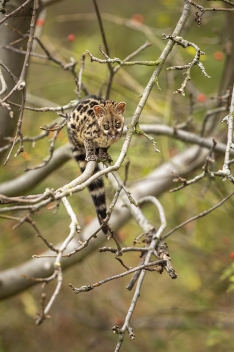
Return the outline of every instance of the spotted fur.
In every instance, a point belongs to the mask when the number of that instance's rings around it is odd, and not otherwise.
[[[97,96],[91,95],[80,101],[71,113],[68,119],[67,124],[68,135],[71,149],[75,160],[77,161],[82,172],[85,170],[87,162],[92,160],[99,161],[105,160],[112,161],[107,151],[109,147],[120,139],[124,124],[124,118],[123,116],[126,104],[123,102],[118,103],[111,100],[105,100]],[[102,219],[106,219],[106,201],[105,196],[104,183],[102,178],[98,178],[92,183],[88,187],[94,203],[100,224]],[[100,171],[98,165],[97,165],[94,172]],[[103,227],[103,232],[106,233],[108,232],[107,228]]]

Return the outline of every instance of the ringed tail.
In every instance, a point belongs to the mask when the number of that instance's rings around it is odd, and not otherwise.
[[[103,178],[101,177],[99,178],[98,178],[88,186],[89,191],[91,195],[96,211],[100,226],[102,223],[101,219],[105,219],[107,215],[106,202],[104,183]],[[82,173],[83,173],[86,167],[87,163],[85,159],[86,156],[84,152],[79,150],[76,148],[72,148],[72,152],[74,157],[78,164]],[[103,225],[102,229],[103,233],[107,235],[108,233],[108,227]],[[95,173],[99,171],[100,171],[100,169],[98,165],[96,165],[94,172]]]

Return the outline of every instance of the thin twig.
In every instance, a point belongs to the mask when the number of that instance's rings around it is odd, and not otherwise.
[[[168,237],[173,233],[185,225],[193,221],[203,217],[207,215],[212,212],[212,211],[216,209],[226,202],[229,198],[233,196],[234,192],[233,192],[230,194],[217,204],[211,208],[189,219],[177,226],[162,237],[162,241],[163,240]]]
[[[127,160],[126,165],[125,163],[125,168],[124,177],[123,184],[125,187],[127,182],[129,170],[130,164],[130,160]]]
[[[8,67],[0,60],[0,66],[2,66],[8,73],[13,79],[15,82],[16,84],[18,82],[18,78],[14,75]]]
[[[73,108],[77,105],[78,101],[79,100],[72,100],[71,102],[63,106],[49,107],[35,108],[27,106],[24,107],[25,110],[29,110],[37,112],[46,112],[50,111],[55,112],[62,112],[69,109]],[[18,107],[22,106],[18,104],[7,100],[8,103],[14,106]]]
[[[44,309],[43,314],[39,315],[38,316],[36,320],[36,325],[37,325],[41,324],[51,308],[51,307],[60,291],[62,283],[62,275],[61,260],[63,252],[65,251],[69,243],[73,238],[75,234],[80,232],[80,227],[76,216],[71,206],[66,197],[62,197],[62,202],[71,220],[71,222],[69,226],[70,228],[70,232],[69,234],[62,244],[58,251],[58,252],[57,256],[55,260],[54,267],[55,268],[54,273],[51,277],[52,279],[57,278],[57,283],[56,288],[47,305]]]
[[[123,62],[127,62],[129,60],[133,57],[140,53],[140,52],[144,50],[153,44],[149,43],[151,42],[147,42],[145,43],[132,53],[127,56],[123,61]],[[113,68],[113,72],[116,73],[122,66],[123,65],[119,65]]]
[[[78,101],[81,97],[82,83],[82,77],[84,69],[85,61],[85,54],[83,54],[81,58],[81,64],[78,76],[78,81],[75,77],[75,80],[77,87],[76,93]]]
[[[26,7],[28,3],[29,4],[32,0],[28,0],[26,1],[21,5],[18,7],[13,11],[7,15],[3,16],[5,17],[1,19],[3,20],[0,20],[0,25],[9,18],[13,16],[19,12],[20,10],[24,9],[25,5]],[[32,16],[34,16],[34,11],[32,14]],[[33,11],[36,9],[34,7]]]
[[[155,261],[145,264],[139,266],[128,270],[122,273],[115,275],[114,275],[103,280],[101,280],[93,284],[86,285],[79,287],[81,288],[76,288],[70,283],[69,285],[74,293],[77,294],[78,294],[82,292],[87,292],[93,290],[93,289],[102,285],[113,280],[119,279],[136,271],[145,269],[152,266],[167,264],[165,260],[158,260],[156,261]]]
[[[208,167],[209,163],[213,162],[212,155],[215,149],[217,143],[213,138],[213,145],[210,150],[208,155],[202,168],[204,170],[201,174],[196,176],[192,179],[188,181],[186,179],[182,178],[178,175],[174,175],[177,177],[173,179],[173,182],[180,182],[182,183],[181,186],[175,188],[169,191],[172,192],[174,192],[183,189],[183,188],[188,186],[199,181],[205,177],[205,176],[209,175],[210,177],[214,177],[214,174],[208,170]]]
[[[99,9],[96,0],[93,0],[93,2],[95,10],[97,17],[100,30],[104,46],[106,52],[109,57],[110,55],[109,48],[107,42],[105,33],[101,17]],[[113,68],[110,63],[108,63],[109,75],[109,77],[106,90],[105,99],[108,99],[110,94],[112,82],[114,77]]]
[[[33,170],[41,168],[45,166],[49,163],[53,156],[54,149],[56,140],[62,128],[66,125],[66,121],[63,121],[60,126],[57,125],[53,128],[47,129],[48,134],[52,129],[54,132],[54,134],[50,142],[49,153],[48,157],[47,157],[39,164],[33,167],[28,167],[24,170],[27,171]],[[42,127],[41,129],[46,129]]]

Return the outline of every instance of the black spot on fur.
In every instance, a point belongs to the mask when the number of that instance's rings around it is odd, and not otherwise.
[[[99,104],[99,102],[96,102],[94,101],[90,103],[90,107],[93,108],[94,106]]]
[[[81,161],[85,161],[85,154],[78,154],[80,155],[75,155],[74,157],[77,162]],[[84,171],[83,169],[82,172]]]
[[[95,184],[94,182],[90,184],[88,188],[89,188],[90,192],[92,192],[98,189],[103,187],[104,185],[103,181],[100,177],[99,179],[95,180]]]
[[[79,113],[83,107],[83,105],[81,104],[77,106],[76,109]]]
[[[88,105],[86,105],[82,108],[81,113],[85,113],[87,111],[88,107]]]
[[[97,196],[92,194],[92,196],[94,203],[97,208],[98,213],[99,212],[98,208],[104,204],[105,204],[105,194],[103,193],[101,194],[100,194]]]
[[[93,109],[90,109],[86,112],[90,115],[93,115],[94,111],[93,113]],[[95,105],[96,105],[96,104],[95,103]]]

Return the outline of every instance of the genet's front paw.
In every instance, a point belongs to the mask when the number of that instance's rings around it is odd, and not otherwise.
[[[102,153],[104,152],[100,153],[99,154],[99,159],[102,161],[107,161],[111,163],[113,161],[109,154],[107,153]]]
[[[85,160],[88,161],[97,161],[97,159],[98,159],[96,155],[90,155],[86,156]]]

